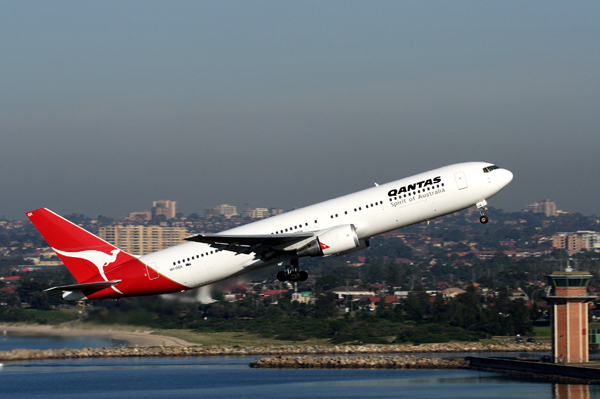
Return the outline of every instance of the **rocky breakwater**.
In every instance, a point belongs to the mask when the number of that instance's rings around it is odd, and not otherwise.
[[[484,345],[478,342],[471,343],[451,343],[412,345],[302,345],[258,346],[225,346],[203,345],[184,347],[168,347],[164,346],[150,347],[130,347],[40,350],[17,349],[10,351],[0,352],[0,361],[48,359],[123,357],[209,356],[227,356],[312,355],[341,354],[383,354],[406,353],[445,353],[508,352],[550,351],[550,345],[505,343],[489,344]]]
[[[284,357],[280,356],[263,358],[257,360],[250,363],[250,367],[257,368],[305,368],[350,369],[463,369],[469,367],[469,362],[462,358],[440,357],[420,357],[408,355],[402,356],[294,356]]]

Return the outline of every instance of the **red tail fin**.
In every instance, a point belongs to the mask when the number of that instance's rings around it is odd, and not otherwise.
[[[42,208],[28,213],[28,217],[79,283],[102,281],[108,281],[105,272],[135,258],[96,236],[47,209]]]

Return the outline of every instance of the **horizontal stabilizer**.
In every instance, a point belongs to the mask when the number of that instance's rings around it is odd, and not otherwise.
[[[80,291],[88,289],[102,289],[108,287],[113,286],[123,281],[119,279],[120,280],[116,280],[97,282],[92,283],[76,284],[66,285],[53,287],[43,290],[45,292],[57,290],[68,291]]]

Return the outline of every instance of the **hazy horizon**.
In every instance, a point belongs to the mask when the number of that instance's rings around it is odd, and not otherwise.
[[[486,161],[511,170],[515,178],[500,194],[489,200],[489,206],[517,212],[536,200],[552,199],[562,211],[599,215],[600,131],[600,3],[595,1],[457,2],[260,1],[248,2],[133,1],[117,2],[40,1],[18,2],[0,0],[0,70],[0,168],[0,216],[24,221],[26,212],[44,206],[58,213],[116,217],[150,208],[152,200],[169,199],[178,201],[178,210],[187,215],[223,203],[292,209],[449,164],[468,161]]]

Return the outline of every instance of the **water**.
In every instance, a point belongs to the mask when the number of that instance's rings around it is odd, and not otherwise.
[[[220,357],[216,358],[147,358],[125,359],[90,359],[7,362],[0,371],[0,397],[13,399],[24,398],[143,398],[147,399],[182,398],[258,398],[262,399],[288,397],[301,399],[336,398],[519,398],[551,398],[564,397],[556,394],[557,388],[578,387],[582,386],[557,386],[548,383],[526,382],[515,380],[501,374],[462,370],[301,370],[249,369],[248,364],[255,357]],[[600,387],[590,385],[582,398],[600,398]]]
[[[0,398],[18,399],[23,398],[107,398],[115,399],[136,398],[152,399],[177,398],[256,398],[265,399],[296,398],[300,399],[339,398],[555,398],[575,399],[600,398],[600,386],[565,385],[517,380],[503,374],[464,370],[304,370],[252,369],[247,366],[256,357],[223,357],[205,358],[191,357],[187,358],[78,359],[6,362],[0,370]],[[65,338],[62,342],[63,346],[74,347],[80,343],[76,338]]]

